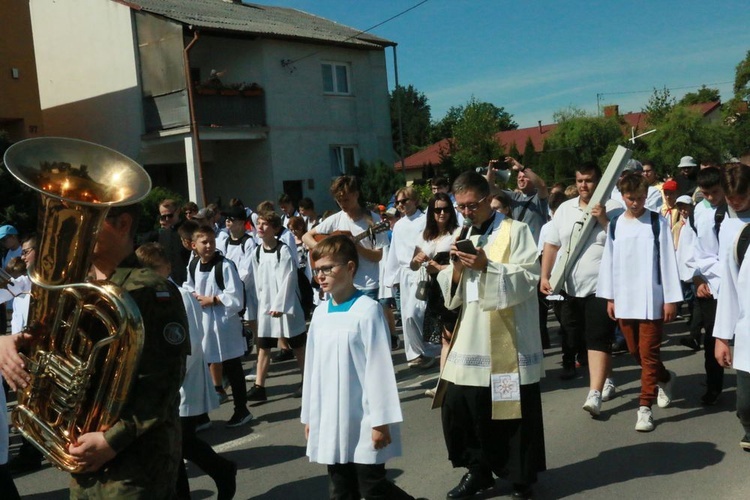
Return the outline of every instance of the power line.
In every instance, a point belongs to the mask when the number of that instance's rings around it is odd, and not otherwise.
[[[341,41],[342,43],[350,40],[368,32],[385,24],[415,9],[428,2],[430,0],[422,0],[416,4],[383,21],[376,24],[364,30],[358,32],[348,37]],[[313,56],[321,52],[322,51],[316,51],[294,60],[286,60],[282,61],[282,66],[286,67],[295,63]]]
[[[619,92],[615,92],[597,93],[597,96],[614,95],[636,94],[639,93],[650,93],[654,90],[653,88],[649,90],[625,91]],[[690,85],[688,86],[675,87],[671,87],[663,86],[668,90],[676,90],[691,89],[698,88],[699,85]],[[735,83],[732,81],[727,81],[723,82],[706,83],[700,85],[702,86],[706,86],[719,85],[731,83]]]

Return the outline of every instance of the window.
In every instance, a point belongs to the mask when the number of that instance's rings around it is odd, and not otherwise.
[[[322,69],[323,87],[325,93],[342,94],[350,94],[349,75],[350,70],[348,65],[343,63],[322,63]]]
[[[335,177],[352,173],[357,164],[357,155],[356,146],[331,146],[330,150],[331,164],[331,175]]]

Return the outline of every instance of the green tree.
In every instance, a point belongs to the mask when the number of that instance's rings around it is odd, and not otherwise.
[[[538,156],[534,145],[531,137],[527,137],[527,140],[524,149],[523,157],[521,163],[526,167],[534,168],[538,166]]]
[[[730,150],[732,155],[739,156],[744,154],[750,151],[750,113],[748,113],[748,104],[750,101],[750,51],[748,51],[744,60],[739,63],[736,68],[735,79],[733,87],[734,95],[732,99],[727,103],[724,110],[726,122],[729,128],[731,136],[731,143]]]
[[[515,158],[515,159],[520,161],[522,160],[522,156],[520,152],[517,147],[516,143],[512,142],[509,148],[507,155],[508,156]]]
[[[360,191],[363,201],[370,204],[377,204],[387,202],[395,192],[399,188],[405,185],[405,178],[402,172],[395,173],[392,165],[388,165],[382,161],[371,163],[361,160],[356,170],[355,174],[358,178],[360,183]]]
[[[703,84],[698,91],[686,93],[678,103],[681,105],[692,105],[710,102],[721,101],[719,89],[705,87],[707,86]]]
[[[142,234],[159,228],[158,218],[159,216],[159,203],[165,199],[174,199],[181,205],[185,202],[184,198],[180,195],[166,188],[159,186],[155,186],[141,203],[142,209],[137,233]]]
[[[539,172],[547,182],[561,182],[570,183],[575,174],[575,168],[583,162],[595,162],[602,166],[606,166],[611,157],[608,153],[613,145],[623,142],[623,135],[621,126],[616,117],[599,117],[591,116],[575,108],[570,108],[553,114],[559,123],[545,142]]]
[[[487,102],[480,101],[472,96],[468,103],[462,107],[462,113],[453,128],[453,139],[451,153],[454,166],[458,171],[462,171],[484,165],[491,159],[500,157],[504,150],[496,137],[497,133],[503,130],[517,128],[517,124],[512,120],[512,115],[508,114],[504,109]]]
[[[648,114],[648,123],[652,126],[657,126],[675,106],[676,102],[674,98],[665,86],[661,90],[654,88],[652,96],[649,99],[647,105],[641,110]]]
[[[0,169],[0,200],[2,200],[2,208],[0,208],[0,225],[12,224],[22,236],[36,231],[39,202],[39,196],[31,189],[20,183],[3,165]],[[11,146],[11,142],[6,134],[0,131],[0,159],[2,159],[7,148]]]
[[[726,156],[730,138],[729,129],[722,123],[711,123],[705,120],[701,113],[690,109],[686,106],[678,105],[664,117],[654,133],[642,138],[648,146],[648,156],[659,165],[660,171],[665,174],[671,170],[674,174],[681,156],[691,155],[699,161],[709,160],[719,162]]]
[[[401,112],[401,123],[403,130],[403,152],[405,156],[415,153],[430,143],[431,121],[430,107],[426,96],[411,85],[407,87],[399,86],[394,89],[390,96],[390,106],[392,130],[392,137],[394,150],[401,154],[399,126],[399,104]]]
[[[463,106],[451,106],[444,117],[439,121],[432,124],[430,138],[430,142],[433,143],[437,142],[443,139],[449,139],[453,137],[453,129],[463,113]]]

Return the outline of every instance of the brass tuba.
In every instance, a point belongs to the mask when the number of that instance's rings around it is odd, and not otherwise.
[[[144,340],[143,322],[138,309],[130,296],[114,284],[104,281],[86,281],[97,235],[111,207],[129,205],[143,199],[151,189],[151,179],[141,166],[124,155],[102,146],[79,140],[59,138],[39,138],[22,141],[11,146],[4,155],[5,166],[18,180],[41,194],[38,228],[38,248],[35,264],[28,270],[32,285],[27,331],[32,336],[31,345],[21,354],[31,377],[29,385],[18,393],[18,403],[11,415],[12,424],[57,467],[70,472],[81,472],[78,463],[68,452],[68,446],[84,433],[106,430],[116,422],[132,386]]]

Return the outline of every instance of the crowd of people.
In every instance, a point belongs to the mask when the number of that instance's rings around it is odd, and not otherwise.
[[[130,494],[145,498],[190,497],[183,459],[193,462],[215,481],[220,500],[235,496],[237,465],[213,451],[197,434],[212,425],[210,413],[231,398],[234,409],[227,428],[253,425],[248,403],[267,401],[270,362],[296,359],[301,381],[291,394],[300,399],[309,460],[327,465],[332,498],[413,498],[385,478],[385,461],[401,453],[399,426],[402,419],[392,357],[401,344],[396,325],[401,322],[405,360],[411,370],[427,370],[439,363],[441,377],[427,393],[440,410],[446,447],[452,466],[468,470],[447,498],[468,498],[495,485],[494,475],[512,482],[513,498],[530,498],[538,473],[546,468],[541,390],[544,350],[551,346],[546,324],[550,308],[559,320],[562,349],[562,381],[577,377],[579,368],[588,370],[589,386],[582,408],[595,419],[617,392],[611,357],[624,346],[641,368],[641,388],[635,430],[646,433],[655,429],[652,406],[670,407],[676,375],[659,358],[664,325],[685,310],[691,332],[680,343],[705,353],[706,391],[700,402],[714,405],[723,391],[723,370],[732,365],[737,371],[737,407],[744,434],[740,445],[750,452],[750,358],[744,333],[750,305],[738,292],[750,278],[742,263],[750,230],[750,167],[735,161],[727,165],[699,164],[686,155],[677,166],[680,174],[661,180],[652,162],[629,161],[608,200],[591,203],[603,173],[595,163],[577,166],[574,185],[548,186],[540,176],[510,157],[490,162],[484,174],[468,171],[453,180],[431,179],[432,196],[422,201],[415,186],[399,188],[391,205],[365,206],[356,177],[342,176],[331,182],[330,193],[340,210],[319,217],[310,198],[266,200],[253,210],[236,197],[224,208],[163,200],[159,203],[159,230],[136,236],[139,206],[112,209],[98,235],[92,263],[92,275],[116,283],[134,297],[144,319],[146,340],[133,394],[114,428],[82,435],[69,451],[84,468],[70,482],[73,496]],[[26,271],[35,264],[39,235],[20,237],[14,226],[2,226],[4,285],[0,292],[14,335],[0,337],[0,370],[11,389],[24,389],[31,379],[19,354],[26,346],[31,283]],[[7,425],[4,411],[0,421],[0,488],[12,490],[11,471],[39,469],[43,456],[26,442],[8,467]],[[582,221],[590,216],[596,221],[575,261],[564,263]],[[516,173],[515,190],[500,189],[494,179],[502,169]],[[562,290],[553,289],[549,281],[556,265],[564,265]],[[254,369],[246,374],[241,363],[256,350]],[[135,463],[152,471],[147,477],[135,471]]]

